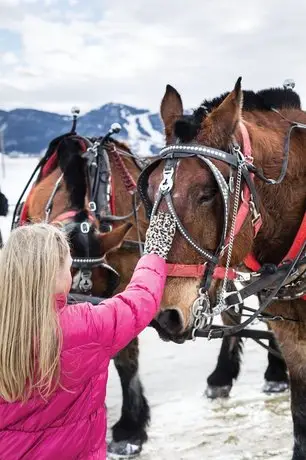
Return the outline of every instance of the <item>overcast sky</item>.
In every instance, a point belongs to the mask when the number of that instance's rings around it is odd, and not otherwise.
[[[31,107],[68,114],[72,105],[79,105],[83,113],[108,102],[120,102],[157,111],[167,82],[179,89],[186,108],[195,107],[206,97],[212,97],[232,88],[237,78],[241,75],[244,89],[255,89],[281,85],[286,78],[293,78],[303,103],[306,98],[306,55],[305,51],[306,35],[306,2],[301,0],[89,0],[0,0],[0,108]]]

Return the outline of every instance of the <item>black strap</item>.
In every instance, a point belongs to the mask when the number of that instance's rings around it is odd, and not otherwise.
[[[246,182],[251,194],[256,208],[259,213],[260,206],[260,203],[258,195],[256,191],[255,185],[253,181],[250,176],[249,172],[248,167],[243,167],[242,170],[242,174],[245,181]]]
[[[237,337],[267,340],[270,340],[273,336],[273,332],[269,331],[250,329],[242,329],[244,330],[237,331],[230,335]],[[211,331],[218,331],[220,327],[220,326],[216,325],[212,325],[210,330],[206,329],[200,329],[196,332],[196,336],[205,338],[209,337],[210,338],[215,338],[211,336]],[[227,326],[230,327],[232,326]]]
[[[15,207],[12,219],[11,230],[12,231],[18,223],[16,219],[17,215],[17,212],[20,212],[20,205],[23,198],[26,192],[34,177],[39,169],[43,167],[43,166],[46,162],[48,158],[44,157],[39,162],[31,175],[24,188],[19,198]]]
[[[283,284],[284,284],[295,268],[297,264],[300,260],[300,258],[303,253],[306,246],[306,242],[304,242],[297,256],[290,264],[286,266],[285,274],[282,272],[283,275],[279,281],[278,277],[279,282],[262,304],[256,311],[255,313],[242,323],[238,325],[232,326],[222,326],[215,330],[211,329],[208,334],[208,339],[217,338],[222,338],[226,336],[234,335],[238,332],[243,330],[257,318],[268,306],[271,303]],[[278,270],[275,276],[281,271]],[[198,331],[194,334],[197,335]]]
[[[169,158],[174,157],[178,159],[183,158],[188,158],[200,155],[222,161],[237,168],[238,164],[237,157],[230,153],[217,149],[199,144],[182,144],[178,145],[175,144],[164,147],[160,152],[161,159]]]
[[[151,214],[153,206],[153,205],[150,199],[149,199],[147,191],[149,178],[152,172],[157,168],[161,161],[160,157],[158,159],[149,164],[140,174],[137,181],[137,187],[139,195],[144,204],[145,209],[147,218],[150,219]]]
[[[284,143],[284,152],[282,166],[280,174],[277,179],[272,179],[268,178],[264,175],[263,170],[258,168],[254,168],[254,173],[262,180],[267,183],[276,185],[281,183],[286,175],[288,165],[290,149],[290,145],[291,135],[294,129],[298,128],[302,129],[306,129],[306,125],[298,122],[294,122],[290,120],[283,116],[280,112],[275,109],[271,109],[277,113],[285,120],[290,124]]]

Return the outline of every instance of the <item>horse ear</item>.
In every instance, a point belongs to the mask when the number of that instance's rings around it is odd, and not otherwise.
[[[241,83],[242,77],[239,77],[235,85],[234,90],[230,92],[220,105],[211,113],[210,117],[214,125],[218,125],[218,130],[220,129],[228,135],[233,134],[237,124],[241,118],[243,103],[243,93],[241,87]]]
[[[166,90],[161,103],[160,113],[165,127],[166,141],[167,143],[171,143],[173,140],[173,135],[174,131],[173,129],[175,121],[180,118],[183,114],[183,106],[182,101],[180,95],[175,88],[168,84],[166,87]]]
[[[102,233],[99,235],[103,254],[107,254],[109,252],[119,248],[122,244],[125,236],[130,229],[131,229],[132,225],[131,223],[125,223],[111,231],[106,233]]]

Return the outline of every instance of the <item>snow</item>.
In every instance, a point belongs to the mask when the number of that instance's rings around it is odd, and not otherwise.
[[[149,440],[145,446],[140,460],[269,460],[288,460],[291,456],[293,437],[288,393],[274,396],[266,396],[261,392],[264,372],[267,365],[267,353],[252,341],[246,342],[241,375],[232,390],[231,396],[228,400],[210,401],[203,396],[207,377],[214,368],[221,343],[200,338],[195,342],[190,342],[180,345],[161,342],[154,330],[149,328],[140,335],[140,374],[151,409],[151,424],[149,430]],[[8,197],[11,205],[15,204],[30,175],[37,163],[38,158],[11,158],[5,160],[6,176],[1,179],[1,188]],[[113,364],[110,364],[107,401],[109,427],[119,419],[121,407],[121,390],[118,376]],[[4,239],[9,235],[13,206],[10,207],[10,215],[6,218],[0,217],[0,226]]]
[[[158,131],[153,128],[149,118],[149,116],[152,114],[149,112],[141,114],[130,114],[126,109],[122,109],[121,114],[122,118],[126,119],[126,123],[123,124],[128,133],[128,142],[132,149],[136,151],[138,155],[143,157],[151,155],[150,147],[153,146],[158,147],[162,147],[164,144],[164,136]],[[137,123],[148,133],[148,136],[144,135],[139,129]]]

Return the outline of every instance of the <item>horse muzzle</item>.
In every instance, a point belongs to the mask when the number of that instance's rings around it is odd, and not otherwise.
[[[176,343],[181,344],[185,342],[189,337],[189,331],[184,330],[184,321],[182,313],[176,308],[167,308],[169,309],[162,310],[157,316],[150,324],[158,333],[160,338],[164,341],[172,341]]]

